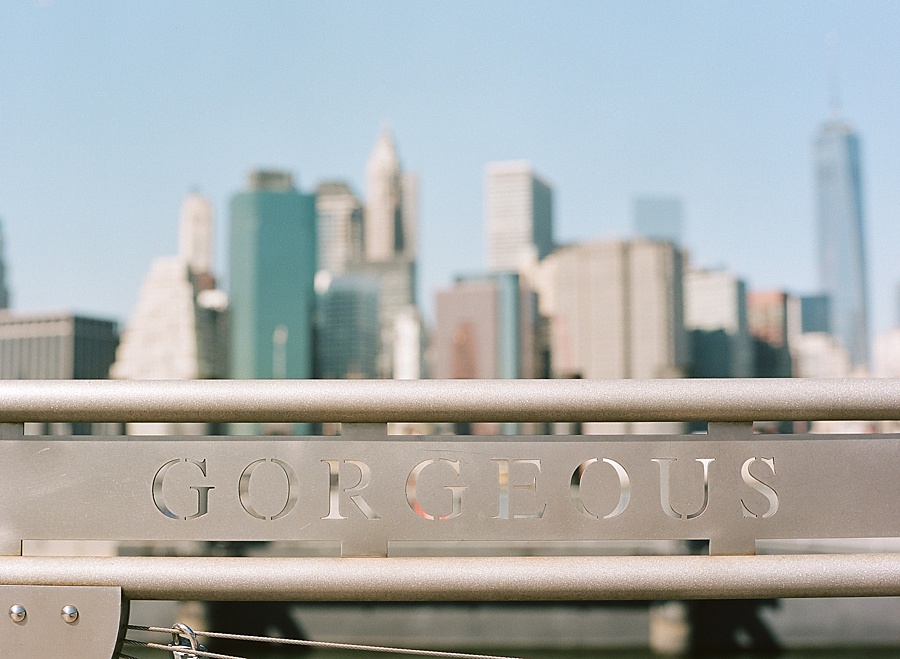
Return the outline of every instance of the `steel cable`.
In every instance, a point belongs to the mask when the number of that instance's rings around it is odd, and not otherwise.
[[[352,650],[434,657],[445,659],[519,659],[514,657],[437,651],[368,645],[306,640],[302,639],[287,639],[275,637],[258,636],[222,633],[218,632],[195,631],[195,635],[212,638],[274,644],[306,646],[331,649]],[[179,631],[175,629],[170,628],[129,625],[128,629],[173,634]],[[210,656],[221,657],[225,655],[202,654],[198,651],[190,650],[199,656]]]

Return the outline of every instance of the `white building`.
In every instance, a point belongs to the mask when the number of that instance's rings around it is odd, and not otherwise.
[[[842,378],[849,377],[853,371],[849,353],[837,338],[825,332],[806,332],[792,336],[790,344],[793,369],[793,376],[801,378]]]
[[[122,336],[110,374],[114,379],[195,379],[227,377],[227,337],[224,324],[227,305],[227,294],[215,288],[215,280],[210,270],[212,258],[212,213],[209,201],[197,194],[190,194],[182,206],[178,256],[156,258],[142,285],[137,305]],[[205,431],[205,424],[129,424],[128,434],[198,434]]]
[[[532,281],[537,263],[553,251],[553,192],[550,186],[535,174],[530,164],[525,161],[492,162],[485,168],[485,215],[488,234],[488,265],[492,272],[518,272],[528,282]]]
[[[541,313],[550,320],[551,369],[553,377],[579,377],[587,379],[655,378],[685,377],[688,368],[689,350],[683,315],[683,256],[681,250],[666,242],[605,240],[559,248],[540,263],[536,280]],[[621,432],[628,424],[615,424],[615,431]]]

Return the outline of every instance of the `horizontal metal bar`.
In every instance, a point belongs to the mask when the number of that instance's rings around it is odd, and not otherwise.
[[[444,422],[460,421],[531,422],[556,421],[626,421],[882,420],[900,418],[900,379],[720,379],[660,379],[654,380],[322,380],[95,381],[0,381],[0,423],[45,422]]]
[[[532,601],[577,600],[738,599],[800,597],[900,596],[900,554],[830,554],[726,557],[700,556],[452,558],[312,558],[0,557],[0,585],[85,585],[120,586],[127,597],[136,599],[336,601]]]

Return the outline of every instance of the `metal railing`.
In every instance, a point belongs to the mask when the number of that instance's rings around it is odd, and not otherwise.
[[[890,420],[900,418],[900,380],[826,380],[408,381],[21,381],[0,383],[0,423],[53,422],[330,422],[377,424],[400,422],[700,421],[746,423],[762,420]],[[538,600],[748,598],[900,595],[900,553],[785,556],[609,556],[441,558],[292,558],[0,557],[0,585],[121,586],[124,596],[137,599],[283,600]]]
[[[120,586],[126,598],[151,600],[268,601],[535,601],[740,599],[803,597],[900,596],[900,554],[831,554],[768,556],[639,556],[432,558],[284,558],[132,557],[0,557],[0,583],[12,585]]]
[[[733,422],[811,420],[900,420],[900,379],[716,379],[661,379],[657,380],[340,380],[72,381],[0,381],[0,423],[49,422],[331,422],[362,423],[413,422],[686,421]]]

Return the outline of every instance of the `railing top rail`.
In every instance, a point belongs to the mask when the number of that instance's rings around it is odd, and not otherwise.
[[[809,420],[900,420],[900,379],[659,379],[653,380],[259,380],[133,381],[92,380],[68,381],[0,381],[0,423],[47,422],[327,422],[366,423],[407,422],[692,421],[731,422]]]
[[[456,601],[738,599],[742,598],[900,596],[900,554],[834,554],[824,555],[742,556],[647,556],[423,558],[314,558],[0,557],[0,583],[15,585],[120,586],[126,596],[135,599],[337,601]]]

